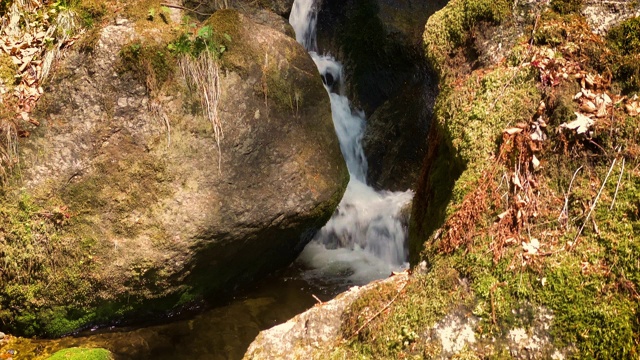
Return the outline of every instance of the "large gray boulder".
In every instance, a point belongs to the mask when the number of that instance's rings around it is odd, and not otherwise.
[[[2,274],[5,286],[0,294],[0,312],[7,327],[17,333],[56,336],[87,325],[150,315],[184,306],[207,296],[219,294],[291,262],[335,210],[349,179],[333,128],[329,100],[313,62],[293,38],[230,9],[216,12],[206,23],[230,42],[219,63],[220,100],[217,107],[222,133],[218,146],[211,122],[205,118],[193,92],[188,90],[170,60],[164,55],[163,24],[143,27],[121,19],[100,30],[90,52],[71,51],[58,66],[35,115],[43,123],[20,142],[22,170],[7,198],[20,203],[8,216],[23,216],[32,233],[27,235],[0,228],[0,235],[11,252],[27,251],[30,240],[31,250],[42,254],[33,266],[39,269],[24,277]],[[128,66],[126,54],[142,56],[154,76],[140,76],[141,66]]]

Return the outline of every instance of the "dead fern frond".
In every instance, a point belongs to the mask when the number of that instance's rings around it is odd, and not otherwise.
[[[493,204],[498,200],[495,183],[493,180],[494,169],[484,171],[478,182],[475,190],[466,195],[458,209],[446,222],[444,226],[444,234],[439,245],[440,251],[444,253],[451,253],[461,247],[466,247],[468,250],[473,244],[473,238],[476,233],[476,228],[479,222]]]

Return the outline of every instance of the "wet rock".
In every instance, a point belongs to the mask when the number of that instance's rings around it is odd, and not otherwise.
[[[363,139],[363,148],[367,157],[368,165],[367,182],[377,189],[386,189],[394,191],[403,191],[414,188],[427,147],[427,133],[431,118],[433,105],[435,98],[435,90],[429,85],[417,84],[413,86],[407,86],[402,94],[387,101],[381,106],[368,118],[366,130]]]
[[[430,15],[445,5],[447,1],[422,1],[350,0],[346,1],[323,1],[318,14],[318,44],[320,52],[328,52],[336,55],[345,66],[346,91],[351,101],[365,112],[367,120],[363,144],[368,161],[367,180],[377,189],[406,190],[414,186],[426,146],[427,132],[436,93],[435,81],[424,60],[421,39],[425,24]]]
[[[310,359],[317,350],[330,350],[334,342],[341,338],[340,330],[342,323],[342,316],[346,309],[356,300],[359,295],[371,288],[376,286],[379,282],[392,283],[400,286],[408,280],[408,276],[405,272],[387,279],[374,282],[362,287],[354,287],[339,295],[333,300],[317,305],[283,324],[261,332],[250,346],[243,359],[249,360],[270,359]]]

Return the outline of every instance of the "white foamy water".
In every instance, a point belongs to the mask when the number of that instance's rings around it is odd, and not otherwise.
[[[317,15],[317,10],[315,7],[315,0],[295,0],[292,9],[289,20],[295,32],[297,41],[301,44],[309,51],[317,51],[316,33]]]
[[[289,21],[296,32],[297,41],[307,49],[324,79],[330,98],[334,125],[351,178],[345,193],[335,214],[303,251],[298,260],[311,269],[304,274],[307,279],[355,284],[364,284],[376,279],[387,277],[393,271],[407,267],[406,229],[403,224],[401,210],[408,205],[414,194],[410,191],[402,192],[376,191],[366,184],[367,163],[361,143],[365,126],[364,112],[351,109],[348,98],[334,91],[340,92],[342,79],[342,65],[330,56],[317,54],[316,33],[317,11],[314,0],[295,0]]]

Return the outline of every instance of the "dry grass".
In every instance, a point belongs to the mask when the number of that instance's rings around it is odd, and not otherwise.
[[[223,131],[221,121],[218,112],[218,108],[221,95],[221,91],[219,79],[219,67],[214,53],[208,51],[204,51],[196,58],[189,56],[183,56],[179,61],[179,65],[184,78],[191,91],[195,93],[199,100],[203,113],[212,125],[215,139],[218,150],[218,169],[221,170],[221,163],[222,159],[221,152],[221,140],[223,136]]]
[[[0,184],[7,180],[9,170],[17,163],[17,135],[16,128],[14,123],[0,118]]]

